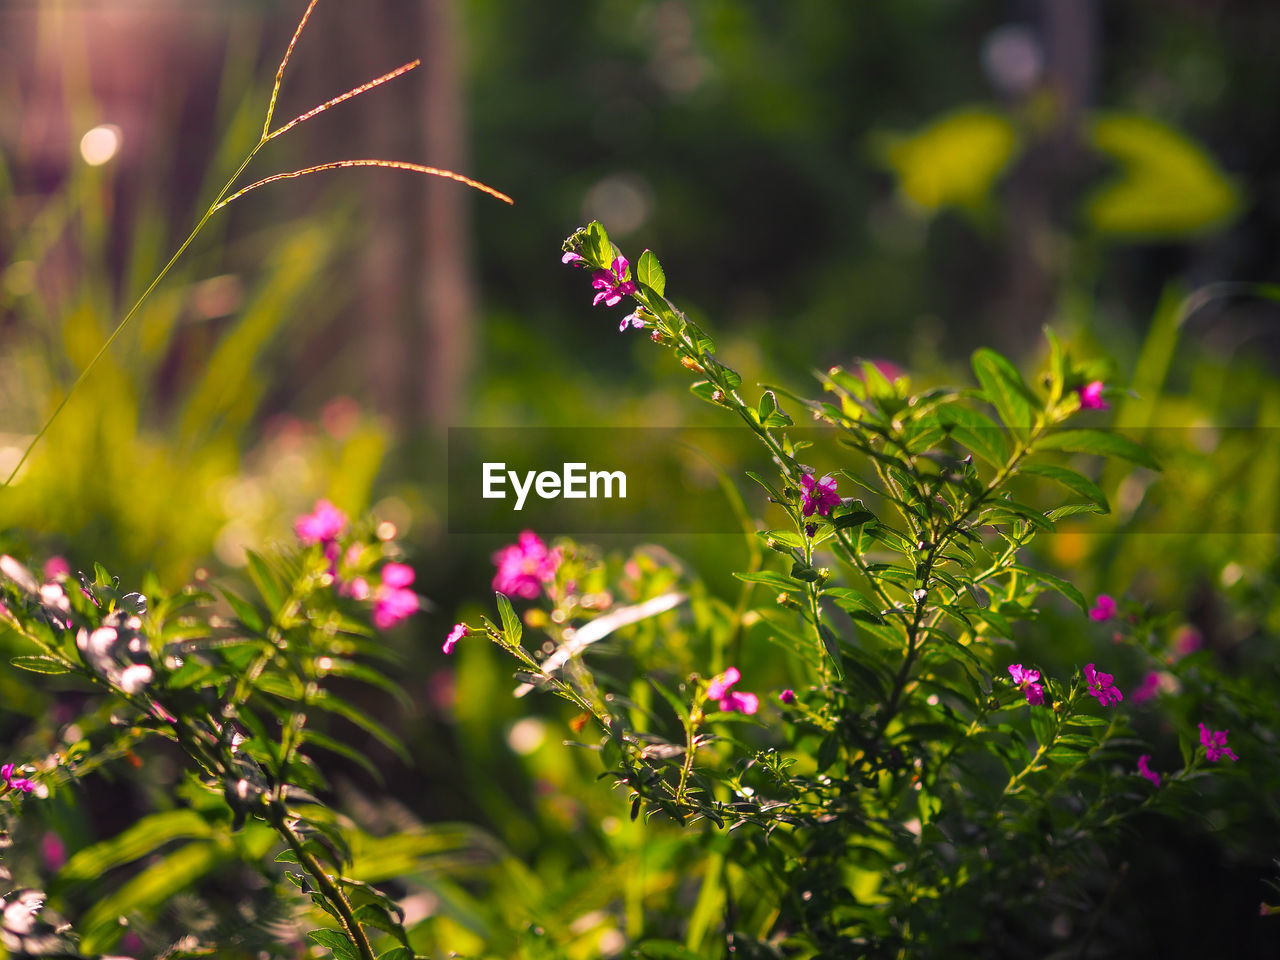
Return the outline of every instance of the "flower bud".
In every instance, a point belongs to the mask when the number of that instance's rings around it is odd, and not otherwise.
[[[704,373],[705,369],[700,363],[693,358],[688,356],[680,356],[680,362],[685,368],[695,372]]]
[[[713,391],[711,397],[712,401],[718,403],[723,403],[725,398],[723,391],[717,389]]]

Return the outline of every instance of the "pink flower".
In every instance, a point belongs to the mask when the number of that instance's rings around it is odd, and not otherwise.
[[[1180,657],[1184,657],[1201,649],[1204,645],[1203,635],[1192,626],[1186,625],[1179,629],[1175,636],[1174,651]]]
[[[320,499],[316,504],[313,513],[300,516],[294,522],[295,533],[304,544],[333,542],[340,535],[347,523],[347,516],[326,499]]]
[[[497,569],[492,585],[497,592],[533,600],[542,593],[543,585],[553,580],[562,558],[560,549],[549,550],[544,542],[534,533],[526,530],[521,533],[517,543],[503,548],[492,556]]]
[[[756,713],[759,707],[759,699],[755,694],[738,692],[729,689],[741,679],[740,671],[735,667],[730,667],[708,683],[707,693],[708,699],[718,700],[719,709],[724,712],[738,712],[749,715]]]
[[[405,564],[389,563],[382,568],[382,582],[374,591],[374,624],[380,629],[387,629],[419,610],[419,601],[415,592],[407,588],[414,580],[414,570]]]
[[[59,555],[55,555],[48,558],[43,566],[43,576],[46,581],[61,580],[70,574],[70,567],[66,559]]]
[[[599,291],[593,300],[593,305],[599,305],[602,301],[607,306],[613,306],[620,302],[624,296],[636,294],[637,288],[635,283],[629,279],[629,262],[623,257],[619,256],[613,261],[610,270],[598,270],[593,273],[592,286]]]
[[[840,504],[840,498],[836,491],[837,482],[834,478],[828,475],[819,480],[815,480],[814,475],[805,473],[800,481],[803,487],[802,502],[802,513],[804,517],[810,517],[816,512],[824,516],[829,515],[832,508]]]
[[[1084,674],[1088,687],[1088,692],[1097,699],[1104,706],[1117,704],[1123,700],[1123,694],[1114,684],[1114,675],[1099,672],[1095,670],[1094,664],[1090,663],[1085,666]]]
[[[465,623],[456,623],[445,640],[442,650],[446,655],[451,654],[457,642],[462,638],[468,635],[469,629]]]
[[[646,324],[640,315],[640,311],[636,310],[624,317],[620,323],[619,330],[621,332],[626,330],[630,326],[641,330]]]
[[[1140,704],[1157,696],[1160,685],[1160,675],[1154,671],[1150,671],[1145,674],[1141,683],[1131,694],[1131,701],[1135,704]]]
[[[728,691],[724,697],[719,700],[719,710],[726,712],[739,712],[749,716],[758,712],[759,702],[757,695],[750,693],[741,693],[734,691]]]
[[[1212,731],[1202,721],[1199,725],[1201,743],[1206,749],[1206,756],[1209,761],[1214,762],[1226,757],[1235,762],[1238,758],[1226,743],[1229,730]]]
[[[382,583],[387,586],[398,588],[408,587],[414,581],[415,575],[414,570],[406,564],[391,562],[384,565],[381,571]]]
[[[741,679],[740,670],[732,666],[712,679],[708,684],[707,695],[709,699],[721,699],[729,689]]]
[[[789,688],[784,690],[779,694],[779,698],[782,703],[786,705],[793,705],[796,701],[796,695],[792,689]]]
[[[562,264],[571,264],[575,266],[587,266],[587,260],[576,252],[568,251],[563,254],[562,259]]]
[[[1101,622],[1108,620],[1115,616],[1117,609],[1116,601],[1111,596],[1104,594],[1099,594],[1094,605],[1089,611],[1089,615],[1093,620]]]
[[[1138,765],[1138,771],[1139,775],[1149,780],[1154,786],[1159,787],[1161,780],[1160,775],[1149,767],[1150,755],[1145,755],[1139,756]]]
[[[1102,394],[1105,387],[1103,381],[1096,380],[1087,384],[1079,390],[1080,402],[1080,408],[1087,410],[1102,410],[1109,409],[1109,404],[1103,399]]]
[[[11,762],[0,767],[0,795],[11,789],[15,789],[28,794],[34,791],[36,785],[31,780],[24,778],[12,778],[16,765]]]
[[[52,872],[57,872],[66,863],[66,851],[65,846],[58,834],[52,832],[48,832],[43,835],[41,842],[41,853],[46,869]]]
[[[1039,682],[1041,674],[1037,671],[1025,669],[1019,664],[1012,664],[1008,669],[1015,684],[1024,691],[1027,703],[1031,705],[1043,705],[1045,701],[1043,688]]]
[[[339,593],[345,596],[349,596],[359,601],[367,599],[370,595],[371,589],[366,579],[362,577],[357,577],[348,582],[344,582],[339,585]]]

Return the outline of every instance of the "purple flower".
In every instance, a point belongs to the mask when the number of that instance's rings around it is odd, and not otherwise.
[[[620,323],[619,330],[621,332],[626,330],[630,326],[641,330],[645,325],[644,321],[640,316],[640,312],[638,309],[624,317]]]
[[[1037,671],[1025,669],[1019,664],[1012,664],[1008,669],[1015,684],[1024,691],[1027,703],[1031,705],[1043,705],[1045,701],[1043,688],[1039,682],[1041,674]]]
[[[492,558],[498,569],[491,584],[496,591],[533,600],[542,593],[543,585],[553,580],[562,558],[559,548],[549,550],[544,542],[533,532],[526,530],[521,533],[518,542],[495,553]]]
[[[756,714],[759,706],[759,700],[756,694],[750,693],[742,693],[735,691],[728,691],[724,697],[719,700],[719,710],[726,712],[738,712],[748,715]]]
[[[1159,773],[1152,770],[1149,766],[1150,755],[1143,755],[1139,757],[1138,764],[1138,771],[1139,775],[1147,779],[1156,787],[1160,786],[1161,779]]]
[[[1097,699],[1104,706],[1117,704],[1123,700],[1123,694],[1114,684],[1114,675],[1099,672],[1095,670],[1094,664],[1090,663],[1084,667],[1084,676],[1088,685],[1088,692]]]
[[[569,251],[563,254],[562,259],[562,264],[571,264],[577,266],[583,266],[587,265],[586,259],[575,252]]]
[[[1103,399],[1102,394],[1105,386],[1102,380],[1096,380],[1087,384],[1079,390],[1080,402],[1081,409],[1092,410],[1102,410],[1109,409],[1109,404]]]
[[[469,629],[465,623],[456,623],[445,640],[442,650],[446,655],[451,654],[458,641],[469,633]]]
[[[295,532],[303,544],[322,543],[330,543],[340,535],[347,523],[347,516],[326,499],[320,499],[316,504],[313,513],[300,516],[294,522]]]
[[[1178,657],[1184,657],[1201,649],[1204,645],[1204,637],[1196,628],[1186,625],[1179,629],[1175,637],[1174,650]]]
[[[1131,694],[1131,701],[1135,704],[1140,704],[1157,696],[1160,686],[1160,674],[1154,671],[1150,671],[1145,674],[1141,683]]]
[[[8,763],[0,767],[0,794],[7,793],[11,788],[28,794],[34,791],[35,783],[25,778],[12,778],[16,764]]]
[[[804,517],[810,517],[816,512],[823,516],[828,516],[832,508],[840,504],[840,498],[836,491],[836,480],[829,475],[815,481],[814,475],[805,473],[800,481],[803,488],[802,501],[802,513]]]
[[[1093,620],[1101,622],[1108,620],[1115,616],[1117,609],[1116,601],[1111,596],[1104,594],[1099,594],[1094,605],[1089,611],[1089,615]]]
[[[707,690],[708,699],[718,700],[719,709],[724,712],[738,712],[749,715],[756,713],[759,707],[759,698],[754,694],[734,691],[730,689],[741,679],[740,671],[735,667],[730,667],[710,681]]]
[[[70,573],[70,567],[66,559],[59,555],[55,555],[48,558],[43,566],[43,576],[46,581],[61,580],[67,577]]]
[[[712,679],[708,685],[707,694],[708,698],[717,700],[723,697],[728,690],[741,679],[740,671],[732,666]]]
[[[593,273],[592,286],[599,291],[593,300],[593,305],[599,305],[602,301],[607,306],[613,306],[620,302],[624,296],[636,294],[637,288],[635,283],[629,279],[629,262],[623,257],[619,256],[613,261],[610,270],[598,270]]]
[[[414,578],[414,570],[405,564],[387,563],[381,570],[382,582],[373,592],[374,602],[374,624],[380,629],[387,629],[419,610],[419,601],[415,592],[408,588]]]
[[[782,703],[786,705],[793,705],[796,701],[796,695],[792,689],[789,688],[784,690],[779,694],[779,698]]]
[[[1229,730],[1212,731],[1202,721],[1199,725],[1201,743],[1206,749],[1206,756],[1209,761],[1214,762],[1226,757],[1235,763],[1238,758],[1226,743]]]

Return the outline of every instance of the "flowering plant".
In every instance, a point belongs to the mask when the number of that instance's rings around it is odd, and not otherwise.
[[[195,838],[148,869],[179,890],[230,857],[253,863],[275,848],[277,868],[267,875],[274,886],[300,888],[333,924],[312,930],[312,939],[343,957],[373,958],[379,937],[393,940],[378,957],[411,958],[399,906],[352,871],[354,826],[319,798],[331,788],[315,760],[334,753],[380,775],[368,759],[333,736],[328,718],[342,718],[403,755],[398,739],[333,684],[355,681],[405,698],[377,663],[388,655],[367,622],[386,629],[418,608],[418,596],[407,588],[414,571],[398,560],[397,546],[367,526],[352,531],[345,515],[325,500],[295,524],[300,544],[268,556],[249,553],[250,594],[222,586],[220,602],[202,586],[167,594],[153,585],[144,592],[125,592],[103,567],[71,577],[65,564],[45,564],[55,574],[42,582],[14,557],[0,556],[0,619],[34,651],[12,659],[13,666],[50,678],[86,699],[79,716],[63,726],[66,744],[42,759],[0,769],[0,816],[6,821],[26,803],[70,803],[78,783],[122,756],[138,759],[152,741],[168,743],[185,766],[188,805],[143,817],[130,831],[128,844],[115,839],[79,850],[57,875],[57,890],[64,895],[81,881],[145,856],[179,835]],[[27,887],[22,924],[6,926],[6,946],[21,956],[108,950],[124,933],[116,917],[147,905],[150,886],[133,882],[96,905],[73,930],[44,915],[44,896]],[[175,954],[188,955],[208,945],[192,934]]]
[[[1119,434],[1074,422],[1104,408],[1102,382],[1087,382],[1051,330],[1047,368],[1035,388],[1000,354],[983,348],[972,356],[977,388],[913,390],[905,375],[890,380],[874,362],[821,374],[823,397],[811,399],[771,385],[749,400],[740,375],[717,359],[712,338],[666,298],[666,274],[651,250],[639,256],[634,272],[597,222],[568,239],[563,262],[592,269],[598,306],[634,301],[630,320],[698,377],[691,390],[751,430],[771,455],[773,476],[749,474],[762,491],[749,569],[734,572],[743,587],[738,603],[708,609],[691,601],[693,647],[637,651],[632,679],[591,666],[593,642],[650,617],[675,624],[694,585],[626,607],[588,605],[578,587],[585,569],[600,574],[589,549],[562,540],[552,552],[530,531],[496,557],[498,620],[455,626],[447,650],[463,635],[483,634],[521,662],[521,693],[539,687],[574,703],[577,730],[594,721],[599,739],[585,737],[630,800],[631,814],[729,834],[716,848],[729,862],[752,863],[752,890],[737,889],[726,943],[750,956],[954,956],[996,936],[1017,940],[1016,955],[1036,956],[1093,938],[1078,893],[1124,822],[1141,812],[1178,810],[1208,761],[1236,760],[1223,732],[1184,723],[1182,769],[1157,771],[1122,706],[1130,680],[1095,663],[1011,662],[1060,597],[1084,624],[1117,615],[1111,596],[1091,605],[1075,585],[1029,560],[1035,541],[1075,515],[1108,512],[1108,499],[1089,472],[1101,457],[1159,470],[1146,450]],[[794,684],[768,698],[736,690],[765,643],[780,651]],[[814,445],[783,404],[825,426],[826,447]],[[525,625],[549,630],[558,646],[525,646]],[[1026,918],[1052,911],[1068,918],[1055,929],[1030,927]],[[724,903],[730,893],[708,873],[702,895]],[[551,604],[518,614],[508,595]],[[704,925],[683,938],[690,948],[709,943]],[[521,579],[509,575],[514,550],[525,559]],[[657,941],[637,955],[666,957]],[[555,552],[564,563],[541,566]]]

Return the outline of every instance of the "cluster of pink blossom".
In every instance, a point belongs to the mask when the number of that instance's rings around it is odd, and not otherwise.
[[[420,609],[420,599],[410,587],[415,577],[414,569],[402,563],[388,562],[380,569],[380,583],[373,587],[361,576],[345,581],[338,578],[338,561],[341,551],[338,540],[347,528],[347,515],[327,499],[320,499],[311,513],[297,517],[294,522],[295,533],[304,545],[320,544],[330,565],[330,571],[337,580],[339,593],[360,600],[373,599],[373,621],[379,629],[388,629]],[[346,559],[349,564],[358,560],[362,548],[360,544],[353,544],[348,548]]]
[[[503,548],[492,556],[497,569],[492,585],[496,591],[526,599],[534,599],[541,595],[545,584],[552,581],[563,558],[560,548],[548,549],[545,543],[532,531],[526,530],[519,535],[517,543]]]
[[[0,767],[0,796],[12,789],[28,794],[34,791],[36,786],[34,782],[29,779],[21,777],[16,778],[12,777],[16,767],[15,763],[7,763]]]
[[[625,257],[617,256],[607,270],[595,270],[592,274],[592,286],[597,292],[593,300],[593,305],[613,306],[619,303],[624,296],[634,296],[638,290],[636,283],[630,278],[629,263]],[[622,319],[619,330],[624,331],[629,326],[644,328],[644,321],[640,315],[640,311],[636,310]],[[562,263],[585,267],[589,265],[585,258],[574,252],[566,252],[562,257]]]
[[[1109,404],[1102,398],[1105,385],[1102,380],[1094,380],[1081,387],[1078,392],[1080,399],[1080,408],[1087,410],[1104,410],[1109,409]]]
[[[1021,664],[1011,664],[1008,669],[1014,683],[1024,692],[1027,704],[1036,705],[1043,705],[1045,701],[1043,688],[1040,682],[1041,676],[1039,671],[1024,669]]]
[[[1083,673],[1088,687],[1088,692],[1097,699],[1102,706],[1116,705],[1124,699],[1122,692],[1115,686],[1113,675],[1096,671],[1094,664],[1090,663],[1085,666]]]
[[[731,689],[741,678],[740,670],[731,666],[708,683],[707,692],[708,699],[718,701],[719,710],[726,712],[738,712],[748,715],[755,714],[759,707],[759,698],[753,693],[735,691]]]

